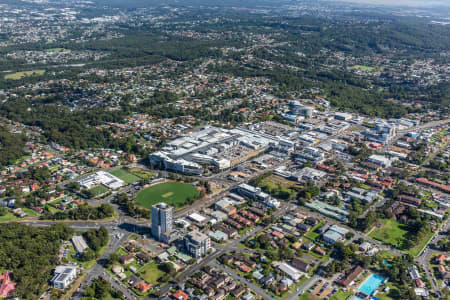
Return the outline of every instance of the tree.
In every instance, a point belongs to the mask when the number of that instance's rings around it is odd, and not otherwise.
[[[66,184],[66,186],[67,188],[72,190],[75,191],[79,191],[80,189],[80,184],[78,182],[74,181],[75,182],[70,182]]]
[[[8,213],[8,209],[4,207],[0,207],[0,216],[4,216]]]
[[[173,276],[176,272],[176,271],[172,263],[171,262],[168,262],[161,264],[157,267],[161,270],[170,276]]]
[[[43,288],[50,279],[51,275],[49,271],[54,268],[57,262],[57,256],[62,240],[70,239],[74,231],[65,224],[60,223],[44,228],[39,228],[25,225],[18,223],[12,223],[8,224],[0,224],[0,268],[3,270],[10,270],[13,275],[14,282],[18,283],[14,294],[22,299],[36,299],[43,293]]]

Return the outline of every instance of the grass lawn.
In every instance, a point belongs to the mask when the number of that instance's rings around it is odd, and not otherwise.
[[[379,228],[375,229],[369,236],[386,244],[391,245],[401,250],[405,250],[413,256],[417,256],[422,250],[435,233],[431,232],[422,240],[415,244],[415,246],[409,249],[404,249],[402,245],[402,241],[405,236],[408,232],[404,227],[406,226],[399,223],[393,219],[385,219],[381,220],[383,225]]]
[[[288,180],[282,177],[276,175],[272,175],[266,178],[261,182],[261,186],[263,186],[269,184],[273,184],[278,185],[282,187],[289,188],[301,188],[304,186],[296,181],[294,181]]]
[[[16,220],[17,218],[13,213],[9,212],[4,215],[5,216],[0,216],[0,222],[4,222],[9,221]]]
[[[27,208],[22,208],[23,211],[27,213],[27,216],[31,217],[35,217],[39,215],[39,213],[34,210]]]
[[[375,67],[373,67],[362,65],[356,65],[352,67],[355,69],[356,69],[364,71],[370,71],[370,72],[375,70]]]
[[[135,182],[139,181],[140,178],[137,176],[123,169],[118,169],[108,172],[129,184],[135,183]]]
[[[390,291],[386,293],[384,291],[380,291],[376,294],[376,298],[380,299],[381,300],[389,300],[398,299],[399,292],[397,287],[392,284],[391,282],[387,282],[386,287],[387,285],[390,289]]]
[[[94,187],[89,190],[93,193],[94,197],[98,196],[107,192],[108,192],[108,189],[105,187],[101,185]]]
[[[71,51],[63,48],[52,48],[50,49],[46,49],[45,52],[69,52]]]
[[[382,242],[393,246],[401,249],[402,245],[402,241],[404,237],[408,232],[408,231],[404,229],[405,226],[399,223],[393,219],[381,219],[382,224],[381,227],[376,229],[370,233],[369,237],[373,238]]]
[[[307,292],[304,293],[300,296],[298,300],[303,300],[318,299],[318,297],[316,297]]]
[[[45,70],[32,70],[30,71],[26,71],[18,72],[10,74],[5,75],[4,78],[7,79],[15,80],[19,80],[25,77],[34,76],[40,76],[44,74],[45,72]]]
[[[334,295],[330,297],[330,300],[345,300],[354,293],[346,291],[339,291],[334,294]]]
[[[167,182],[165,183],[161,183],[147,188],[139,192],[136,198],[137,202],[141,204],[144,208],[151,208],[152,205],[157,203],[162,202],[178,207],[182,206],[187,203],[187,199],[190,197],[197,197],[201,192],[195,187],[193,185],[180,182]]]
[[[158,284],[158,281],[165,273],[158,268],[158,265],[156,261],[152,261],[143,267],[139,274],[146,282],[150,283],[154,284],[152,285]]]
[[[321,222],[315,226],[308,232],[303,236],[305,236],[311,240],[313,241],[318,237],[321,235],[315,231],[326,223],[322,222]]]
[[[429,234],[413,247],[406,251],[414,257],[418,256],[422,250],[426,245],[431,238],[433,237],[434,233],[435,232],[430,232]]]
[[[130,170],[132,171],[131,172],[141,178],[146,179],[151,178],[156,176],[156,174],[152,172],[148,171],[138,168],[134,168]]]

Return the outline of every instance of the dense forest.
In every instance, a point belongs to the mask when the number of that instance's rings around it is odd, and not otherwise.
[[[68,219],[73,220],[97,220],[102,219],[109,218],[114,216],[114,210],[112,206],[108,204],[102,204],[96,207],[93,207],[87,204],[85,204],[69,210],[64,211],[60,211],[53,213],[46,211],[41,217],[41,219],[48,220],[64,220]]]
[[[4,166],[13,162],[25,154],[24,148],[26,140],[25,135],[21,134],[13,134],[9,132],[6,128],[0,126],[0,166]]]
[[[122,150],[133,153],[138,153],[143,150],[137,145],[132,136],[127,138],[119,139],[112,137],[109,131],[96,128],[96,126],[109,122],[121,122],[128,114],[127,109],[112,111],[108,111],[104,109],[89,109],[80,111],[72,112],[67,108],[53,105],[35,104],[32,109],[27,109],[31,104],[24,100],[24,101],[7,102],[0,106],[0,115],[4,116],[10,119],[32,126],[38,126],[44,130],[43,134],[47,141],[61,144],[75,149],[88,148],[113,148]]]
[[[72,236],[73,232],[66,224],[57,224],[44,228],[39,228],[28,226],[18,223],[11,223],[7,224],[0,224],[0,269],[12,271],[12,280],[18,283],[16,288],[15,295],[21,299],[36,299],[43,292],[43,288],[51,278],[51,273],[57,262],[57,254],[62,240],[68,240]]]

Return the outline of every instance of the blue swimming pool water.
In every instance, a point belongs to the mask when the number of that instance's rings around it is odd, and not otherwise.
[[[389,266],[387,267],[392,267],[392,264],[389,263],[385,260],[382,261],[383,264]]]
[[[359,290],[367,294],[368,295],[372,295],[372,294],[384,280],[385,278],[381,276],[375,274],[371,274],[361,285],[359,288]]]

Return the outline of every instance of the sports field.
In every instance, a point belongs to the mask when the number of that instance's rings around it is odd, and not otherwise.
[[[192,185],[180,182],[166,182],[149,187],[143,190],[138,194],[136,199],[143,207],[147,208],[151,208],[152,205],[157,203],[162,202],[166,203],[175,207],[180,207],[187,203],[188,197],[197,197],[200,193],[198,189]]]
[[[137,176],[123,169],[118,169],[108,172],[129,184],[137,182],[140,178]]]

